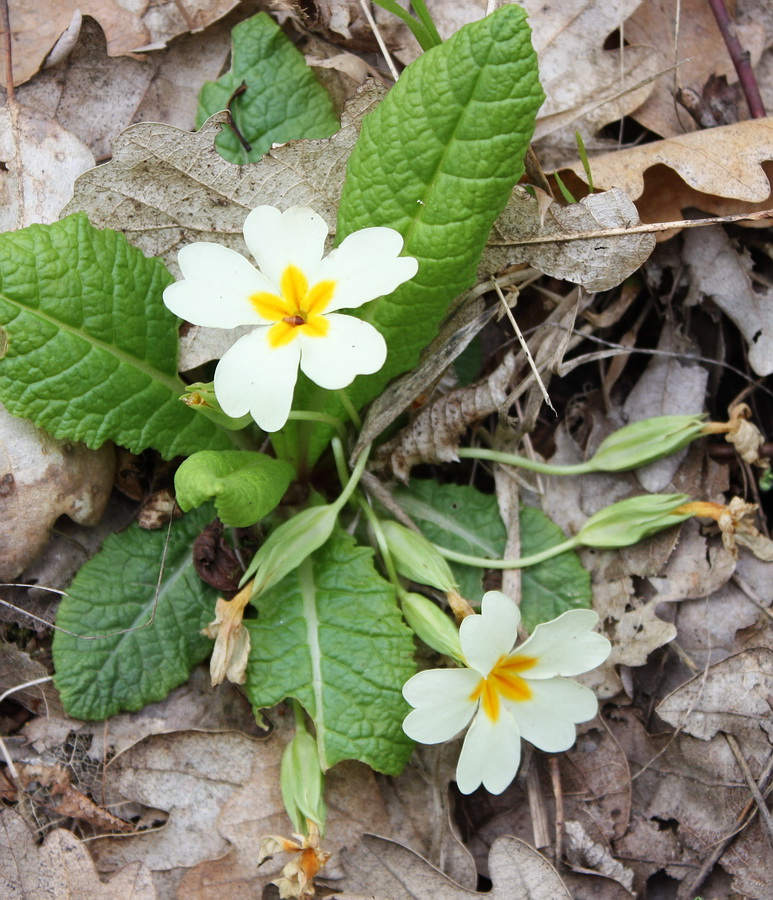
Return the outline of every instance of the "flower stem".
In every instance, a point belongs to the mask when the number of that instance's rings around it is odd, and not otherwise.
[[[298,410],[292,410],[288,416],[288,420],[320,422],[334,427],[337,431],[341,439],[345,441],[347,437],[346,427],[342,421],[336,417],[325,413],[312,411]]]
[[[538,553],[512,560],[498,560],[462,554],[439,545],[433,544],[439,553],[447,559],[465,565],[491,569],[511,569],[522,568],[540,563],[559,555],[578,546],[579,542],[576,538],[572,538]]]
[[[377,516],[370,506],[365,498],[361,496],[359,504],[373,531],[388,577],[395,587],[397,591],[398,595],[401,599],[406,592],[399,580],[390,551],[379,520]]]
[[[350,498],[358,483],[364,471],[370,451],[372,445],[368,444],[359,456],[353,470],[351,475],[345,485],[341,494],[332,506],[337,512],[340,511]],[[343,449],[342,444],[339,438],[333,438],[331,442],[334,454],[338,462],[339,458],[343,459]]]
[[[583,474],[595,471],[590,461],[578,464],[562,466],[541,462],[514,454],[482,448],[459,448],[457,452],[459,458],[480,459],[517,467],[544,474],[565,475]]]
[[[359,431],[362,427],[362,421],[357,410],[345,390],[341,389],[336,392],[350,418]]]

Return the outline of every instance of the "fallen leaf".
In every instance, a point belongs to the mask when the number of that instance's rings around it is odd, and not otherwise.
[[[477,884],[477,874],[472,856],[452,830],[449,806],[448,785],[454,779],[459,752],[458,745],[448,743],[435,746],[418,745],[411,762],[399,778],[378,777],[377,781],[389,821],[388,832],[380,830],[382,834],[388,833],[390,837],[411,848],[437,867],[442,868],[446,875],[462,887],[473,889]]]
[[[678,28],[675,24],[673,3],[669,0],[650,0],[640,5],[625,23],[625,39],[635,45],[653,45],[660,55],[661,67],[666,69],[678,61],[679,65],[675,72],[667,72],[653,84],[652,94],[630,115],[646,128],[663,137],[677,136],[697,129],[697,124],[674,100],[675,83],[700,91],[710,76],[727,76],[732,84],[737,81],[733,64],[710,6],[702,0],[682,0]],[[734,21],[733,28],[753,67],[758,64],[765,42],[765,30],[761,23]]]
[[[188,682],[173,690],[164,700],[147,705],[137,712],[120,714],[110,718],[106,728],[104,723],[83,722],[54,714],[31,719],[25,725],[22,733],[35,752],[42,755],[63,751],[63,746],[70,736],[93,737],[87,751],[89,759],[99,763],[115,757],[150,735],[179,732],[189,730],[218,732],[228,729],[254,737],[262,737],[250,708],[240,691],[233,685],[225,684],[213,690],[210,685],[208,666],[200,666],[194,669]]]
[[[283,733],[281,739],[275,734],[249,757],[251,768],[249,775],[223,806],[216,820],[216,832],[228,842],[229,853],[221,858],[203,862],[191,869],[182,879],[177,896],[179,900],[221,900],[225,894],[229,900],[253,900],[278,875],[286,861],[278,857],[267,861],[258,868],[260,837],[269,834],[286,834],[291,827],[281,797],[279,771],[282,753],[292,725],[286,721],[277,721],[278,731]],[[389,825],[372,770],[361,764],[350,761],[337,765],[327,773],[325,797],[328,805],[328,816],[323,849],[335,853],[346,846],[354,847],[367,827],[388,830]],[[335,856],[324,870],[328,876],[336,872]]]
[[[634,875],[632,871],[624,866],[619,860],[615,859],[609,849],[593,840],[579,821],[567,820],[564,825],[567,858],[574,865],[584,870],[592,870],[619,883],[631,895]]]
[[[660,54],[649,46],[629,46],[614,50],[604,50],[605,38],[622,27],[626,19],[639,7],[641,0],[614,0],[601,4],[591,0],[566,0],[559,4],[550,4],[537,0],[523,0],[533,34],[532,41],[540,61],[540,79],[548,99],[538,115],[534,142],[565,127],[578,128],[584,133],[594,134],[606,124],[621,118],[640,106],[653,90],[653,84],[646,80],[660,69]]]
[[[605,237],[604,230],[640,225],[638,214],[633,202],[618,188],[590,195],[578,203],[565,206],[552,202],[546,210],[522,188],[516,187],[512,198],[494,226],[481,262],[480,272],[490,274],[513,264],[528,263],[548,275],[582,285],[588,292],[608,290],[622,282],[643,264],[656,245],[652,234],[631,234]],[[592,236],[583,239],[585,232]]]
[[[773,862],[768,852],[758,853],[761,843],[766,841],[758,816],[737,833],[741,823],[746,821],[750,795],[737,761],[726,739],[719,735],[706,742],[685,734],[649,737],[632,709],[616,711],[612,728],[632,764],[635,804],[645,818],[659,823],[660,827],[672,829],[679,846],[679,863],[666,868],[666,873],[680,881],[687,881],[699,871],[708,849],[737,834],[719,862],[721,866],[738,874],[732,888],[737,889],[739,883],[767,885],[773,882]],[[770,752],[769,747],[762,760],[751,757],[747,761],[754,777],[759,778]],[[755,891],[747,895],[756,898],[765,895]]]
[[[473,900],[482,896],[476,891],[468,890],[457,885],[411,850],[397,843],[372,835],[366,835],[355,850],[345,855],[345,891],[336,893],[337,900],[405,900]],[[504,836],[495,842],[490,851],[489,868],[493,887],[485,896],[491,900],[571,900],[570,895],[558,874],[545,858],[525,842],[510,836]]]
[[[683,362],[671,354],[692,350],[685,341],[669,327],[664,327],[656,350],[663,351],[664,355],[654,355],[622,406],[622,412],[626,422],[635,422],[651,417],[667,415],[689,415],[702,413],[709,373],[702,365],[687,361]],[[689,452],[688,447],[678,452],[636,470],[635,477],[643,489],[650,493],[659,493],[666,489]]]
[[[701,229],[701,234],[691,232],[684,236],[684,258],[691,270],[692,280],[687,302],[696,302],[700,296],[708,297],[735,323],[748,345],[749,364],[757,375],[765,376],[773,373],[773,288],[755,289],[750,276],[753,265],[748,254],[738,250],[720,226]]]
[[[642,222],[649,223],[681,220],[687,208],[696,208],[711,214],[722,215],[765,210],[772,206],[771,185],[773,168],[773,118],[764,118],[682,135],[590,158],[590,165],[595,188],[601,190],[617,186],[635,202]],[[588,181],[580,162],[560,171],[571,191],[579,191]],[[659,236],[662,240],[670,235],[666,232]]]
[[[4,885],[4,900],[56,900],[74,897],[87,897],[91,900],[115,900],[120,897],[135,900],[156,900],[157,895],[150,872],[140,861],[114,874],[106,883],[101,881],[85,846],[69,831],[57,829],[49,833],[41,846],[37,845],[33,834],[20,814],[12,809],[5,809],[0,812],[0,884]]]
[[[37,72],[49,52],[70,23],[75,11],[97,20],[105,33],[109,56],[119,56],[145,49],[162,47],[175,36],[191,31],[199,31],[223,16],[237,5],[238,0],[185,0],[184,5],[173,0],[158,0],[152,3],[129,4],[112,0],[47,0],[30,4],[24,0],[10,0],[10,17],[14,50],[13,55],[14,84],[20,85]]]
[[[61,515],[67,515],[77,523],[93,525],[99,521],[109,498],[113,480],[114,456],[112,445],[107,444],[97,451],[89,450],[84,444],[57,440],[27,420],[12,416],[0,406],[0,512],[4,525],[0,535],[0,581],[13,581],[46,544],[51,527]]]
[[[75,178],[94,165],[94,158],[89,150],[79,139],[55,122],[26,107],[15,104],[0,109],[0,232],[13,231],[33,223],[50,223],[56,221],[62,207],[72,195],[72,185]]]
[[[110,158],[114,138],[129,125],[143,121],[161,121],[189,131],[194,127],[199,88],[204,79],[217,77],[230,51],[230,19],[212,26],[203,34],[187,35],[174,42],[171,47],[140,59],[124,56],[116,58],[108,57],[104,34],[93,18],[85,17],[77,42],[67,58],[52,68],[47,68],[17,90],[16,95],[20,103],[53,120],[85,143],[98,160]]]
[[[710,541],[701,534],[701,527],[696,519],[685,521],[681,528],[679,541],[664,570],[647,578],[658,593],[657,602],[670,602],[705,598],[713,595],[725,585],[735,571],[736,563],[732,556],[719,541]]]
[[[657,708],[658,715],[670,724],[697,738],[707,741],[720,732],[735,735],[742,747],[762,761],[768,757],[773,736],[773,713],[767,699],[773,695],[773,652],[765,647],[745,651],[714,664],[704,673],[696,676],[666,697]]]
[[[214,825],[226,800],[248,780],[254,756],[265,744],[235,733],[208,734],[190,731],[148,737],[114,759],[106,771],[108,784],[125,798],[169,813],[169,818],[161,830],[143,833],[125,839],[109,837],[92,841],[93,856],[100,871],[108,872],[134,861],[141,861],[151,870],[194,866],[202,860],[221,857],[229,850],[228,841],[217,832]]]
[[[17,648],[14,644],[3,642],[0,646],[0,694],[27,683],[48,677],[49,672],[42,664]],[[13,701],[36,714],[30,721],[45,720],[47,715],[59,716],[63,714],[62,705],[57,692],[51,682],[44,683],[13,692]]]

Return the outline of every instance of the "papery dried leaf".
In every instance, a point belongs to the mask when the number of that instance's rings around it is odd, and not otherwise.
[[[743,746],[763,759],[770,753],[770,744],[773,740],[773,715],[767,698],[773,695],[773,651],[765,648],[747,650],[723,660],[710,667],[706,673],[699,674],[667,696],[658,707],[657,712],[667,722],[704,741],[710,740],[720,731],[736,736]]]
[[[683,210],[693,207],[718,215],[764,210],[772,207],[771,182],[773,175],[773,118],[764,118],[687,134],[591,158],[590,163],[595,187],[600,190],[618,186],[635,202],[643,222],[665,222],[683,219]],[[568,170],[561,170],[562,177],[573,173],[583,185],[588,180],[579,161]]]
[[[702,295],[710,298],[737,326],[748,345],[749,364],[756,373],[763,376],[773,373],[773,287],[758,289],[751,281],[752,262],[748,255],[738,250],[720,225],[690,232],[685,236],[684,257],[691,270],[692,280],[690,298],[695,300]]]
[[[588,291],[608,290],[624,281],[646,261],[655,246],[654,235],[642,233],[604,236],[605,229],[626,228],[640,224],[637,210],[632,201],[618,188],[590,195],[576,204],[561,206],[554,202],[543,212],[537,199],[531,196],[522,188],[516,187],[510,202],[494,226],[481,262],[481,271],[493,272],[518,263],[528,263],[548,275],[582,285]]]
[[[421,462],[449,462],[458,460],[456,449],[465,430],[472,424],[501,409],[522,395],[534,382],[533,375],[526,375],[512,394],[512,381],[525,363],[525,354],[508,351],[499,365],[485,380],[471,386],[453,391],[424,407],[409,426],[380,448],[374,461],[377,468],[407,483],[410,469]],[[534,338],[532,349],[538,371],[544,375],[560,363],[567,347],[576,340],[571,334],[577,310],[577,300],[569,294],[545,321],[561,327],[542,327]],[[540,394],[535,410],[542,403]]]
[[[432,385],[463,351],[480,331],[495,315],[497,307],[486,309],[481,298],[468,303],[462,303],[458,311],[445,325],[437,337],[426,349],[418,366],[389,386],[370,406],[351,457],[354,461],[363,449],[388,427],[399,415]]]

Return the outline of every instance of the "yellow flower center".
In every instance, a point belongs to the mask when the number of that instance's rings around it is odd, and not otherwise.
[[[538,662],[538,658],[516,655],[502,656],[486,678],[482,678],[471,695],[470,700],[480,700],[483,711],[495,723],[498,719],[501,707],[500,697],[517,702],[529,700],[533,694],[526,680],[517,674],[531,668]]]
[[[276,323],[270,329],[268,334],[269,344],[275,348],[286,345],[301,333],[311,337],[323,337],[327,334],[329,323],[323,314],[333,296],[336,284],[333,280],[319,282],[310,288],[306,277],[300,269],[291,264],[286,267],[280,281],[281,296],[263,291],[252,295],[248,298],[256,310],[263,318]]]

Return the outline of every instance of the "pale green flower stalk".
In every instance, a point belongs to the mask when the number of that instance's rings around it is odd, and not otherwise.
[[[338,515],[353,493],[364,471],[370,445],[359,457],[350,477],[341,494],[334,503],[310,508],[299,513],[275,529],[257,552],[241,580],[242,585],[254,576],[253,599],[298,567],[312,553],[326,543],[333,531]],[[339,438],[333,438],[333,442],[339,442]]]
[[[675,415],[649,418],[623,427],[604,440],[592,458],[582,463],[571,465],[556,465],[526,458],[515,454],[479,448],[459,448],[458,458],[481,459],[522,468],[544,474],[573,475],[597,472],[614,472],[631,470],[678,452],[696,438],[707,432],[703,415]]]
[[[580,546],[610,549],[630,546],[660,531],[680,523],[694,514],[688,507],[682,508],[690,499],[688,495],[682,494],[664,495],[643,495],[620,501],[601,510],[590,518],[575,536],[544,551],[514,560],[497,560],[465,555],[437,545],[433,545],[447,559],[467,565],[494,569],[507,569],[522,568],[537,564]]]
[[[320,836],[324,836],[327,808],[323,797],[324,793],[325,777],[320,766],[318,749],[316,741],[306,729],[302,710],[298,701],[293,701],[296,724],[296,733],[286,748],[282,758],[280,774],[280,783],[284,805],[296,831],[303,835],[309,835],[308,823],[313,822],[318,828]]]

